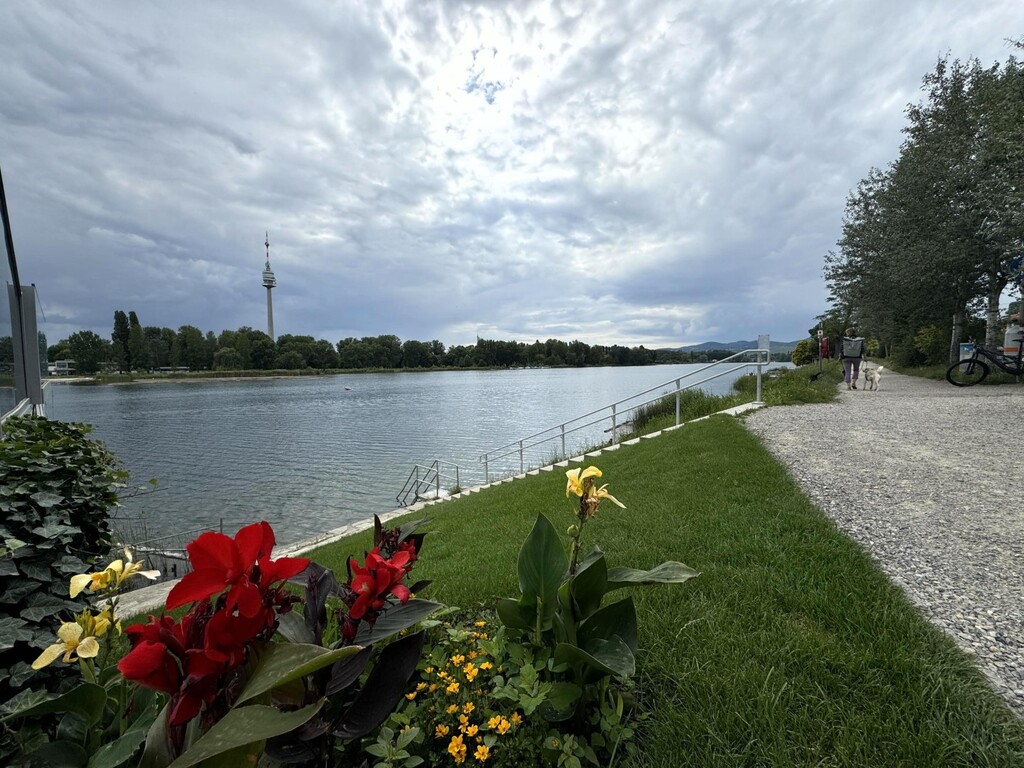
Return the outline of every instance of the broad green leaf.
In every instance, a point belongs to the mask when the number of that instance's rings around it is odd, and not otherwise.
[[[420,599],[411,599],[404,605],[391,606],[377,621],[371,630],[365,622],[361,623],[354,642],[363,646],[378,642],[413,626],[442,607],[442,604]]]
[[[697,571],[681,563],[673,561],[667,561],[648,571],[625,567],[616,567],[609,570],[608,575],[608,590],[641,584],[681,583],[700,575]]]
[[[541,710],[541,714],[549,721],[560,721],[568,719],[575,713],[582,696],[582,688],[572,683],[564,682],[556,682],[551,685],[544,705]]]
[[[523,604],[519,601],[508,598],[501,598],[497,601],[496,608],[500,620],[507,627],[514,629],[528,630],[533,628],[536,618],[536,604]]]
[[[167,720],[170,706],[169,702],[159,711],[146,736],[144,750],[137,768],[164,768],[170,763],[172,756],[168,747],[167,738]]]
[[[333,650],[325,649],[319,646],[293,643],[272,643],[266,648],[242,693],[235,704],[240,704],[286,683],[300,678],[343,659],[357,654],[362,649],[357,646],[349,646]]]
[[[89,768],[116,768],[131,759],[145,742],[149,730],[161,710],[155,697],[146,709],[125,732],[122,736],[104,745],[94,754],[89,763]]]
[[[631,596],[623,600],[609,604],[595,613],[579,627],[578,638],[580,646],[587,647],[589,642],[618,636],[635,653],[637,646],[637,622],[635,606]]]
[[[608,571],[606,560],[600,550],[595,548],[596,552],[586,558],[570,581],[570,593],[575,603],[576,613],[574,617],[577,622],[589,616],[600,607],[603,598],[607,589]]]
[[[71,712],[81,715],[91,725],[97,723],[102,715],[107,693],[101,686],[90,683],[84,683],[64,694],[56,696],[44,693],[45,699],[29,696],[23,701],[7,703],[18,707],[6,712],[0,723],[14,718],[61,712]]]
[[[171,763],[167,768],[188,768],[227,752],[292,731],[305,723],[319,712],[326,700],[322,699],[316,703],[295,711],[284,713],[271,706],[255,705],[235,707],[196,741],[187,751]]]
[[[305,618],[300,612],[293,610],[280,616],[278,630],[286,640],[292,643],[314,643],[314,638],[313,633],[307,625]]]
[[[0,618],[0,651],[14,647],[15,643],[19,641],[23,641],[27,642],[32,640],[33,634],[32,628],[24,620],[14,617],[5,616]]]
[[[518,560],[518,576],[522,593],[527,599],[538,598],[553,610],[557,589],[568,566],[568,560],[554,528],[550,521],[542,514],[537,517],[534,527],[521,548]]]
[[[587,645],[586,650],[566,644],[559,644],[555,651],[555,663],[567,663],[571,665],[583,664],[591,669],[604,674],[628,678],[635,674],[635,657],[623,640],[615,635],[606,640],[595,640]]]
[[[65,741],[53,741],[43,745],[30,755],[30,765],[46,766],[48,768],[84,768],[88,760],[88,754],[81,745]]]

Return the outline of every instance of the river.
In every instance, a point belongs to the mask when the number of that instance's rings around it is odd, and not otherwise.
[[[274,525],[280,543],[290,543],[397,506],[395,498],[415,463],[428,464],[436,458],[458,464],[463,488],[483,481],[482,453],[693,371],[698,365],[331,375],[322,377],[94,385],[52,384],[47,388],[47,415],[54,419],[88,423],[131,473],[132,485],[145,485],[149,478],[157,478],[156,490],[127,499],[119,513],[135,538],[180,534],[202,527],[222,525],[231,534],[243,524],[263,519]],[[594,428],[570,441],[570,449],[608,439],[601,428]],[[740,370],[703,387],[715,393],[727,392]],[[539,448],[534,460],[552,456],[561,446],[554,443]],[[509,459],[518,472],[518,456]]]

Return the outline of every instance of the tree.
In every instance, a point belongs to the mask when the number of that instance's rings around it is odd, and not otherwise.
[[[810,339],[803,339],[798,342],[791,353],[791,360],[794,365],[799,366],[807,365],[813,362],[816,357],[816,343]]]
[[[113,359],[120,372],[130,369],[130,360],[128,347],[129,335],[129,325],[128,316],[122,310],[115,310],[114,315],[114,323],[112,335],[112,343]]]
[[[95,374],[103,363],[107,361],[112,351],[111,343],[107,342],[95,333],[91,331],[80,331],[70,335],[66,341],[71,357],[74,361],[78,372],[86,374]]]
[[[233,347],[222,347],[216,351],[214,358],[214,370],[238,370],[242,369],[241,357]]]
[[[128,355],[131,362],[132,370],[151,370],[153,365],[150,346],[143,328],[139,323],[135,313],[131,311],[129,320]]]
[[[296,349],[289,349],[278,355],[275,361],[275,367],[281,369],[293,370],[307,367],[303,356]]]
[[[198,328],[185,324],[178,329],[172,351],[172,365],[186,367],[192,370],[201,370],[207,367],[207,355],[206,342],[202,333]]]

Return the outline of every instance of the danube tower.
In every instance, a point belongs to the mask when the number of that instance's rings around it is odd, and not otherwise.
[[[263,284],[266,288],[267,292],[267,316],[268,334],[273,341],[275,337],[274,333],[272,299],[272,290],[276,285],[276,279],[274,274],[271,270],[269,258],[269,233],[267,233],[265,244],[267,253],[265,268],[263,272]]]

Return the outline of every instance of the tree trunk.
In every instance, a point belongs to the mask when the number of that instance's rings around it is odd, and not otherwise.
[[[962,337],[963,329],[963,321],[964,317],[963,312],[957,312],[953,314],[952,332],[949,361],[951,365],[959,359],[959,345]]]
[[[994,284],[987,297],[986,327],[985,346],[992,348],[1000,345],[999,333],[1000,327],[1000,322],[999,299],[1006,285],[1006,281],[997,281]]]

